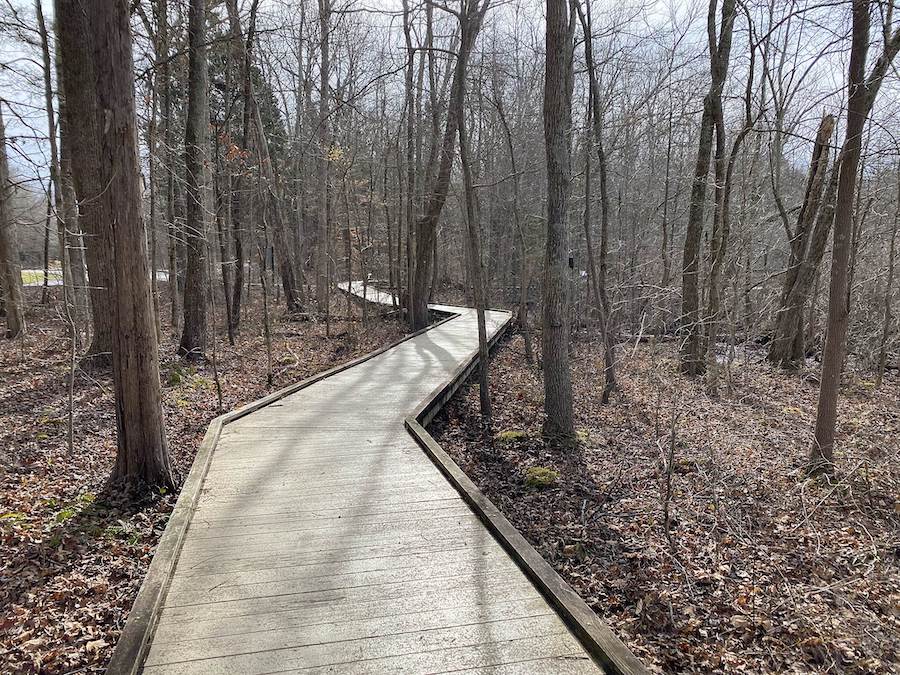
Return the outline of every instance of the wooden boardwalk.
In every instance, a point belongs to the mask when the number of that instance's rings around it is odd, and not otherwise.
[[[459,315],[366,361],[266,406],[223,427],[160,606],[143,667],[145,673],[424,673],[447,672],[512,673],[581,673],[602,671],[556,612],[404,428],[404,421],[434,390],[447,382],[478,345],[475,310],[436,307]],[[510,316],[504,312],[488,313],[489,334],[494,334]],[[390,301],[390,297],[370,289],[371,300]]]

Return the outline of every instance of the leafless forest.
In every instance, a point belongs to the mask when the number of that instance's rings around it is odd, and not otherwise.
[[[0,313],[6,336],[0,354],[0,672],[41,672],[104,668],[203,432],[212,416],[431,324],[430,301],[478,307],[481,364],[471,386],[437,422],[448,451],[552,565],[654,671],[893,672],[900,668],[900,290],[900,4],[895,0],[436,0],[132,0],[3,0],[0,11]],[[512,310],[514,327],[489,360],[484,309]],[[339,285],[358,280],[395,294],[389,309],[351,301]]]

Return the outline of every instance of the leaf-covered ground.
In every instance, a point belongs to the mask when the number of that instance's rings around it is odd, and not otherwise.
[[[34,308],[29,318],[29,336],[24,342],[4,343],[0,349],[0,651],[0,672],[98,672],[104,669],[178,495],[144,490],[125,498],[105,487],[115,458],[115,421],[110,377],[94,372],[77,372],[74,393],[74,453],[67,451],[67,418],[68,342],[55,308]],[[370,316],[364,328],[355,307],[348,316],[345,298],[334,296],[332,310],[342,318],[333,322],[327,339],[325,323],[276,321],[273,327],[274,388],[282,387],[401,338],[405,328],[397,321]],[[163,390],[169,448],[179,479],[185,476],[209,421],[218,414],[216,390],[211,366],[191,366],[173,357],[177,341],[167,334],[161,349]],[[258,308],[255,304],[234,348],[220,336],[217,345],[225,411],[266,394],[266,354]]]
[[[602,364],[600,344],[579,338],[573,346],[574,394],[581,448],[567,451],[550,448],[540,439],[543,393],[539,370],[524,364],[522,338],[516,335],[495,355],[491,372],[494,417],[493,436],[486,439],[480,434],[477,386],[455,399],[435,424],[437,439],[484,492],[639,657],[663,672],[900,672],[900,380],[893,374],[879,390],[863,376],[847,376],[839,409],[837,473],[832,479],[802,480],[818,397],[813,368],[806,377],[786,376],[762,363],[762,352],[748,350],[722,374],[718,397],[709,396],[707,385],[678,376],[673,343],[619,346],[621,388],[610,405],[601,406]],[[668,536],[664,513],[673,412],[675,421]]]

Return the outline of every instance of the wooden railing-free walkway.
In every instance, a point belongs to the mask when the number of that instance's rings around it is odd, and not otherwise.
[[[642,672],[641,665],[468,480],[423,428],[465,377],[477,359],[477,327],[475,310],[435,305],[447,319],[384,350],[284,390],[214,421],[202,445],[109,667],[109,673],[271,673],[275,672],[396,673],[474,672],[531,673]],[[507,312],[487,312],[488,334],[495,340],[511,318]],[[367,287],[366,300],[390,304],[391,295]],[[362,296],[362,283],[343,289]]]

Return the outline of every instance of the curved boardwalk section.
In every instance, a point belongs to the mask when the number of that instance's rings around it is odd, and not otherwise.
[[[270,673],[274,672],[407,673],[459,672],[526,673],[581,673],[601,670],[553,608],[405,429],[404,421],[434,391],[447,383],[477,348],[476,314],[470,309],[434,307],[458,315],[363,362],[321,380],[222,427],[177,558],[146,634],[155,624],[143,664],[144,673]],[[510,319],[506,312],[488,312],[488,330],[493,335]],[[391,297],[371,290],[371,300],[383,302]]]

